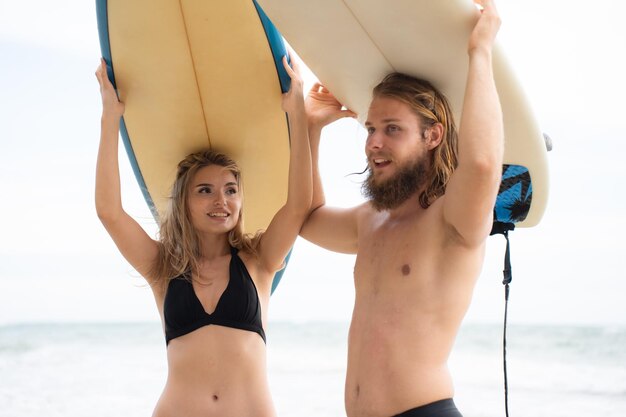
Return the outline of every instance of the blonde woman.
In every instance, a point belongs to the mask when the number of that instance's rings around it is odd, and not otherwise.
[[[283,267],[285,257],[292,246],[309,211],[312,197],[311,162],[301,81],[297,66],[292,70],[283,58],[283,63],[291,79],[291,89],[283,95],[282,104],[289,117],[291,140],[288,198],[265,231],[254,236],[245,235],[242,230],[241,174],[235,162],[225,155],[207,151],[191,154],[179,164],[168,210],[160,224],[159,240],[152,239],[122,207],[118,161],[118,132],[125,105],[117,99],[103,60],[96,73],[102,96],[101,136],[97,162],[95,199],[98,216],[123,256],[150,283],[163,324],[167,345],[168,377],[163,391],[153,413],[154,417],[193,416],[250,416],[267,417],[276,415],[269,390],[266,373],[265,327],[272,280],[276,271]]]

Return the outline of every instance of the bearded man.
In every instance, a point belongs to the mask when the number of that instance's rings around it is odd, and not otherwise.
[[[322,127],[342,117],[351,116],[323,86],[316,84],[307,97],[307,112],[314,165],[313,211],[301,231],[302,237],[329,250],[357,255],[354,271],[355,302],[349,335],[345,399],[348,417],[429,416],[445,417],[460,416],[453,401],[454,388],[446,363],[458,330],[470,303],[473,289],[483,263],[486,239],[492,227],[492,215],[502,171],[503,145],[502,114],[493,76],[492,47],[501,21],[492,2],[485,0],[468,45],[469,68],[460,126],[458,133],[446,98],[428,82],[397,73],[387,76],[374,90],[365,125],[368,135],[365,147],[369,176],[363,187],[367,202],[352,209],[327,208],[317,165],[319,143]]]

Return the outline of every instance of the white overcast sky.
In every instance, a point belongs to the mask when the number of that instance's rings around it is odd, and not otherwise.
[[[100,55],[93,0],[19,1],[0,0],[0,221],[0,323],[42,321],[130,321],[159,320],[149,289],[118,253],[96,217],[93,202],[94,171],[99,133],[100,99],[94,72]],[[626,199],[623,194],[626,177],[625,151],[626,85],[624,2],[617,0],[543,0],[501,0],[497,2],[503,21],[499,39],[524,87],[542,129],[554,139],[554,149],[550,154],[551,192],[547,211],[540,225],[512,233],[513,278],[509,321],[516,323],[626,324],[626,275],[623,270]],[[353,257],[326,252],[299,240],[284,278],[271,303],[271,320],[349,320],[353,300],[352,277]],[[326,130],[322,151],[322,168],[329,204],[348,206],[361,202],[357,178],[345,175],[362,169],[364,132],[349,120]],[[503,310],[501,276],[504,239],[496,236],[489,240],[485,265],[466,321],[500,322]],[[124,205],[154,235],[155,226],[122,152]]]

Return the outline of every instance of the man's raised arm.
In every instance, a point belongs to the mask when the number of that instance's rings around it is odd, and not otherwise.
[[[345,253],[356,253],[357,247],[357,237],[356,216],[357,208],[345,209],[331,208],[326,206],[324,192],[319,169],[319,146],[323,127],[343,117],[355,117],[354,113],[348,110],[342,110],[342,106],[330,92],[317,82],[311,89],[305,102],[307,115],[311,151],[313,182],[313,193],[311,211],[301,230],[300,235],[315,244],[333,251]]]
[[[492,62],[492,50],[496,35],[500,26],[500,19],[492,0],[476,1],[483,7],[470,37],[468,48],[469,66],[466,88],[459,130],[458,157],[458,166],[451,177],[446,190],[444,208],[444,220],[453,227],[467,245],[481,244],[491,231],[493,210],[501,177],[504,142],[502,111],[494,80]]]

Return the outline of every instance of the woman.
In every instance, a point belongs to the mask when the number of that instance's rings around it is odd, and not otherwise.
[[[284,260],[295,240],[310,208],[312,189],[310,156],[301,80],[297,67],[292,70],[284,58],[283,63],[291,79],[291,89],[283,95],[282,105],[289,117],[291,143],[288,194],[287,202],[276,214],[266,230],[252,237],[242,233],[242,210],[241,177],[236,164],[226,156],[209,151],[192,154],[179,164],[169,209],[160,225],[159,241],[153,240],[122,208],[118,164],[118,129],[124,108],[107,76],[104,59],[96,72],[100,87],[103,106],[96,178],[96,205],[98,216],[124,257],[150,283],[164,326],[167,344],[168,376],[164,390],[153,413],[154,417],[187,416],[274,416],[275,412],[269,391],[266,373],[265,327],[272,280],[276,271],[283,267]]]

